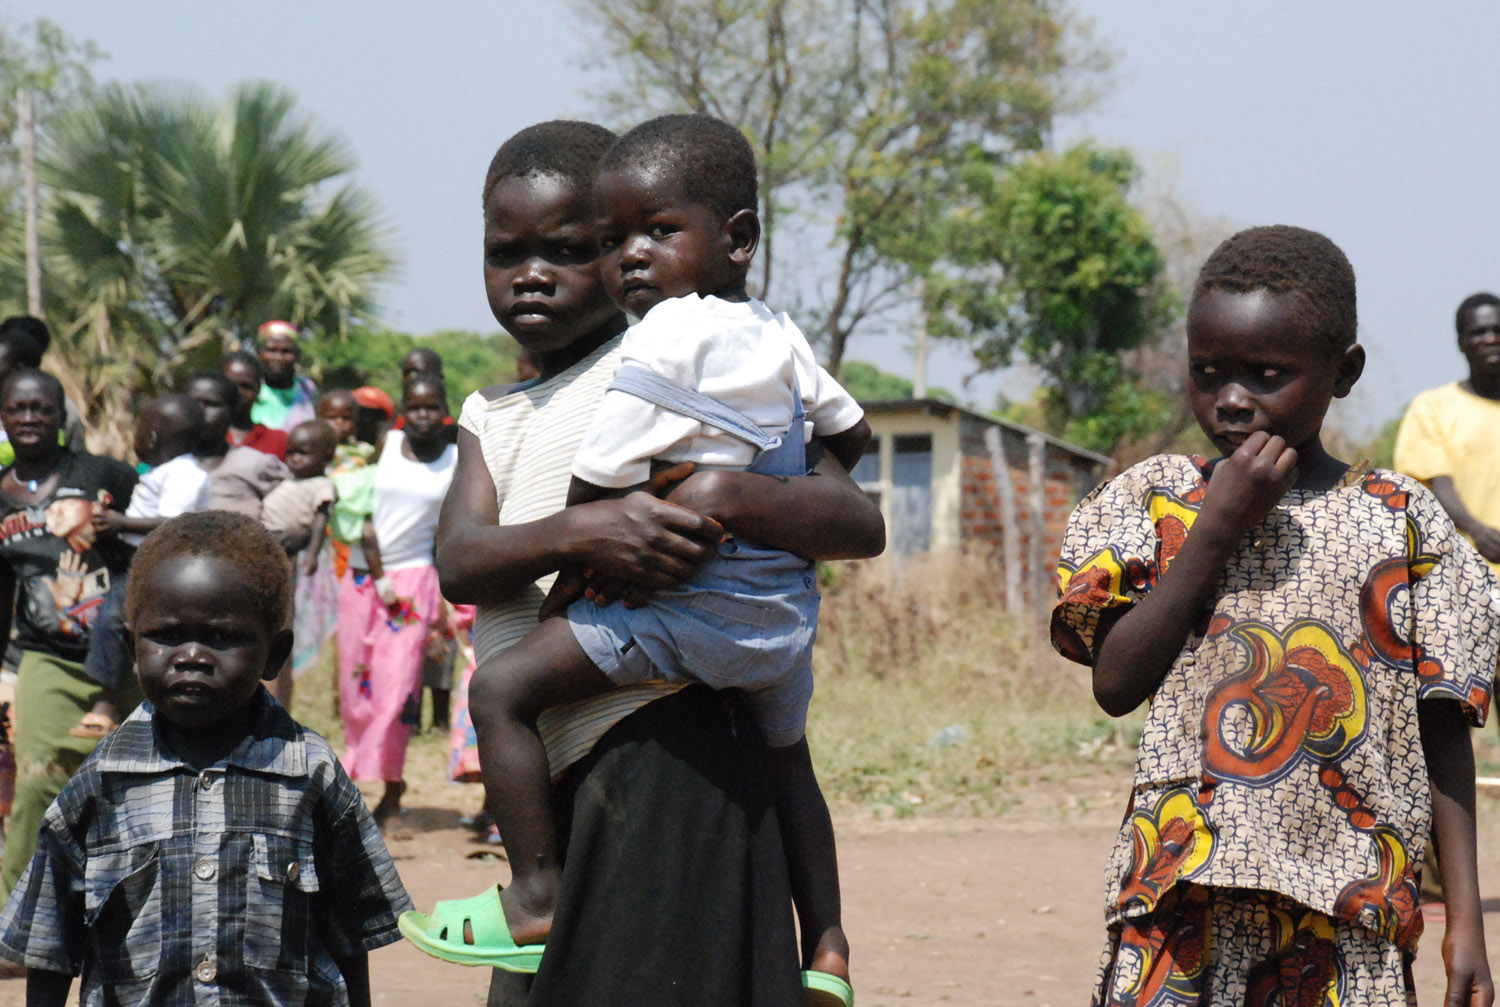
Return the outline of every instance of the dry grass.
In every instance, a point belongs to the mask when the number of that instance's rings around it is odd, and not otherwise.
[[[824,569],[822,617],[815,656],[816,690],[808,732],[821,783],[831,803],[842,812],[886,817],[995,814],[1041,799],[1051,801],[1082,788],[1046,786],[1108,772],[1112,778],[1132,762],[1140,717],[1113,722],[1092,703],[1087,670],[1058,658],[1030,619],[1007,616],[999,600],[1004,577],[996,564],[984,557],[949,555],[831,565]],[[408,804],[470,812],[479,804],[479,788],[453,786],[446,781],[447,735],[430,731],[414,736],[407,763]],[[293,715],[341,748],[342,732],[334,712],[332,663],[312,669],[299,681],[293,703]]]
[[[904,816],[920,813],[993,813],[1025,802],[1031,784],[1097,773],[1101,762],[1116,766],[1132,760],[1138,720],[1122,724],[1107,717],[1092,703],[1087,670],[1057,657],[1032,619],[1007,615],[998,601],[1003,577],[997,563],[980,555],[906,557],[830,568],[826,581],[815,665],[818,683],[808,732],[823,785],[832,802],[871,808],[876,814]]]

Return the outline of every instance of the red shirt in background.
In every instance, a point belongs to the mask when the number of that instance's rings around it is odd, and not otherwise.
[[[284,462],[288,438],[288,434],[284,431],[267,427],[257,423],[239,440],[235,440],[235,431],[231,430],[226,433],[226,441],[232,446],[244,446],[273,456]]]

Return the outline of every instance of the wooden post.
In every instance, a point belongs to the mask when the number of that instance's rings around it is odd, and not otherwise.
[[[1029,508],[1030,512],[1028,549],[1029,583],[1033,607],[1039,620],[1045,620],[1052,606],[1050,570],[1045,569],[1046,495],[1045,485],[1046,463],[1046,439],[1041,433],[1033,432],[1028,435],[1030,492]]]
[[[39,240],[39,189],[36,166],[35,96],[33,89],[27,88],[20,92],[17,99],[22,169],[24,182],[25,246],[25,271],[28,313],[37,317],[42,317],[41,270]]]
[[[1008,614],[1017,615],[1024,609],[1024,598],[1022,587],[1022,561],[1017,501],[1014,482],[1004,450],[1001,429],[991,424],[984,432],[984,440],[991,459],[1002,526],[1002,556],[1005,592],[1005,605]]]

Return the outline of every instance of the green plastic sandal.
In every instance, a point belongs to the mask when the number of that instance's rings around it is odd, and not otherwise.
[[[397,921],[400,932],[422,951],[438,959],[466,966],[484,966],[524,973],[534,973],[538,970],[545,944],[516,946],[506,923],[497,888],[492,887],[482,894],[467,899],[439,901],[430,916],[414,911],[403,912]],[[469,924],[474,944],[464,943],[464,922]]]
[[[808,970],[801,973],[805,1007],[854,1007],[854,994],[851,985],[833,974],[818,971]]]

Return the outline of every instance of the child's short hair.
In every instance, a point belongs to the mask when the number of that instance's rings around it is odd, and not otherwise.
[[[1291,297],[1297,317],[1312,333],[1322,338],[1331,352],[1339,352],[1355,344],[1357,328],[1355,271],[1340,248],[1322,233],[1285,224],[1244,229],[1221,243],[1206,260],[1194,285],[1193,299],[1215,289],[1244,294],[1259,290]]]
[[[187,383],[188,387],[199,382],[212,383],[218,387],[226,405],[232,409],[240,399],[240,393],[238,387],[221,371],[216,372],[204,372],[194,375]]]
[[[0,328],[0,346],[9,352],[13,364],[23,368],[37,369],[41,367],[43,354],[43,347],[34,337],[19,327]]]
[[[600,169],[601,173],[630,163],[669,172],[680,182],[685,198],[708,207],[724,221],[741,210],[758,210],[758,181],[754,151],[740,131],[722,120],[703,114],[675,114],[653,118],[627,132],[605,153]]]
[[[413,389],[421,385],[429,386],[437,392],[440,399],[446,402],[447,391],[445,378],[438,374],[423,372],[414,376],[412,381],[403,390],[402,406],[404,410],[406,401]]]
[[[536,176],[558,176],[585,193],[590,192],[603,154],[616,141],[616,135],[605,127],[593,123],[570,120],[553,120],[528,127],[518,132],[502,144],[493,157],[485,177],[482,193],[482,206],[486,205],[496,184],[503,179]]]
[[[1500,297],[1488,292],[1479,292],[1466,297],[1457,308],[1455,315],[1455,327],[1458,334],[1461,338],[1464,332],[1465,316],[1479,307],[1490,306],[1500,307]]]
[[[28,336],[34,340],[43,354],[49,349],[51,341],[50,329],[42,319],[29,315],[10,316],[0,323],[0,333],[17,333]]]
[[[300,433],[309,438],[311,447],[316,451],[323,452],[331,456],[337,450],[338,438],[337,434],[331,426],[322,420],[311,420],[300,423],[289,432],[293,435]]]
[[[22,367],[10,372],[0,386],[0,402],[7,398],[12,387],[21,380],[37,381],[45,387],[56,404],[60,414],[65,408],[65,393],[60,381],[51,373],[34,368]]]
[[[260,360],[254,353],[242,349],[225,352],[221,359],[221,368],[233,363],[239,364],[253,368],[257,375],[263,374],[263,369]]]
[[[245,515],[224,511],[210,510],[189,513],[169,520],[150,533],[138,549],[132,562],[125,601],[126,619],[134,623],[143,604],[143,591],[150,575],[164,560],[181,556],[213,557],[229,563],[244,574],[243,597],[273,634],[288,625],[292,598],[291,566],[282,547],[260,523]]]

